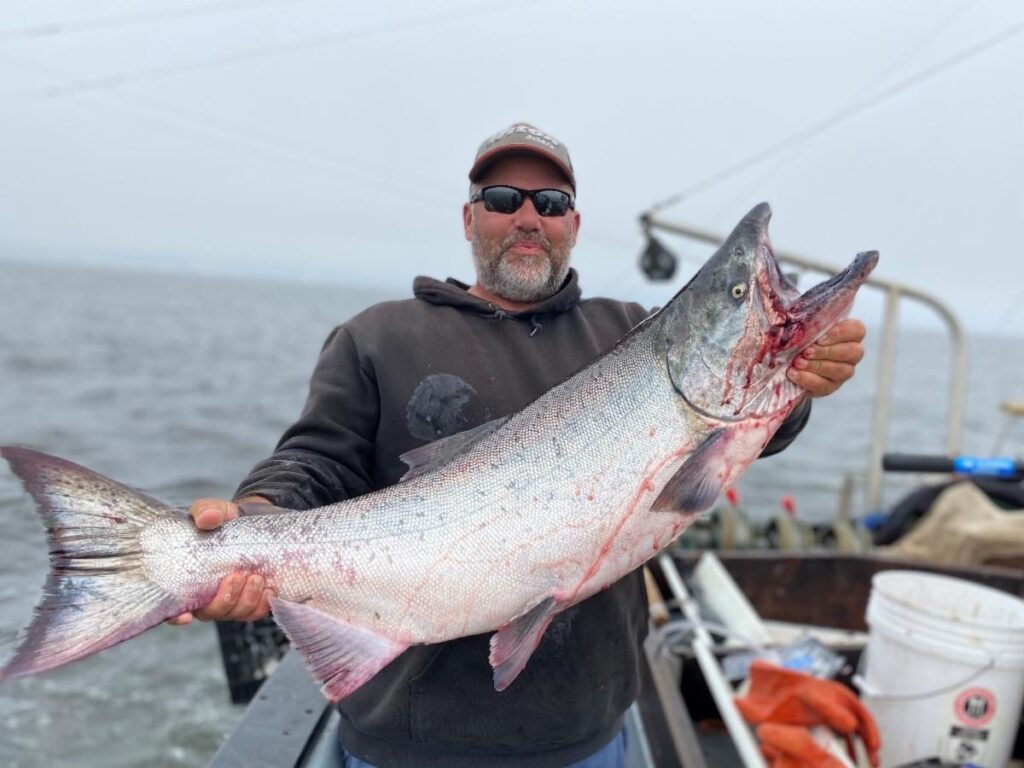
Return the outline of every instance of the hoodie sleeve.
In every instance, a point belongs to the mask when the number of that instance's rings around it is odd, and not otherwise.
[[[803,401],[796,406],[789,416],[783,423],[761,453],[759,458],[764,458],[780,452],[789,446],[806,425],[809,419],[811,408],[811,397],[805,397]]]
[[[371,463],[380,410],[377,386],[373,373],[362,363],[356,343],[344,325],[333,331],[325,343],[311,379],[308,398],[298,421],[285,432],[272,456],[256,465],[236,491],[235,498],[253,495],[263,496],[279,507],[290,509],[309,509],[363,494],[371,490]]]

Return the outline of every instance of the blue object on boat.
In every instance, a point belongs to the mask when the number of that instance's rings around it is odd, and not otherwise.
[[[866,530],[873,531],[879,529],[885,524],[889,516],[888,512],[880,510],[868,513],[861,518],[861,523]]]
[[[1016,461],[1011,457],[979,457],[964,455],[960,455],[953,458],[953,471],[958,474],[969,475],[981,475],[1005,478],[1014,478],[1019,471]]]

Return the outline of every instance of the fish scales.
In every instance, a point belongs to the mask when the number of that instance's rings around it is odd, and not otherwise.
[[[848,312],[855,293],[878,261],[875,253],[860,254],[844,272],[801,295],[782,278],[767,238],[769,208],[763,203],[745,217],[718,251],[674,298],[599,359],[508,418],[407,453],[410,471],[401,484],[308,512],[259,507],[211,532],[198,532],[184,513],[70,462],[21,448],[0,449],[33,498],[46,524],[53,568],[35,617],[11,658],[0,669],[0,680],[42,672],[96,652],[209,602],[223,576],[240,569],[261,573],[277,595],[270,601],[276,618],[333,701],[350,694],[409,646],[492,631],[490,658],[498,691],[513,683],[555,615],[616,582],[665,547],[754,460],[805,394],[785,377],[792,360]]]

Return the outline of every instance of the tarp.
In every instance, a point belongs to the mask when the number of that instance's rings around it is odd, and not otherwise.
[[[914,559],[923,559],[961,565],[980,565],[992,560],[1024,558],[1024,512],[1003,510],[991,501],[987,495],[972,483],[958,483],[943,491],[922,519],[904,536],[892,546],[876,548],[881,552]]]

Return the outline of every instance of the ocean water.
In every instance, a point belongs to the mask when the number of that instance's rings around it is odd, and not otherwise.
[[[268,453],[300,408],[318,351],[329,329],[381,297],[344,288],[0,263],[0,444],[21,444],[63,456],[177,505],[201,496],[228,496],[249,468]],[[0,684],[0,766],[192,766],[205,764],[242,713],[229,702],[213,626],[198,624],[184,628],[163,626],[97,656],[42,676]],[[812,423],[789,451],[755,465],[739,483],[743,502],[755,518],[775,514],[783,495],[794,496],[799,516],[815,522],[832,517],[843,473],[863,474],[867,459],[875,375],[870,343],[868,358],[840,395],[816,402]],[[900,336],[900,361],[888,438],[891,451],[943,453],[949,355],[941,335],[914,331]],[[5,654],[30,616],[46,573],[47,559],[42,529],[27,495],[4,465],[0,470],[0,654]],[[987,455],[1005,422],[997,407],[1003,399],[1024,399],[1024,339],[974,339],[971,343],[971,369],[964,449]],[[1004,452],[1024,455],[1024,423],[1010,437]],[[888,491],[891,501],[908,485],[905,480]]]

